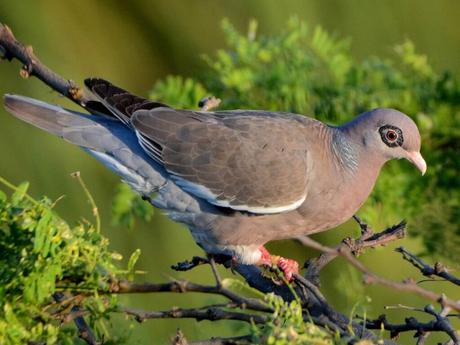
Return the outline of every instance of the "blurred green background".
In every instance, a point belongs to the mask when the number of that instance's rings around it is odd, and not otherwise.
[[[312,27],[319,25],[338,36],[351,38],[351,51],[356,61],[371,56],[390,57],[393,53],[393,47],[407,39],[413,40],[418,52],[425,54],[436,71],[449,70],[458,76],[460,69],[460,32],[458,25],[459,1],[368,1],[364,0],[334,1],[244,1],[174,1],[88,1],[10,1],[0,0],[0,21],[10,26],[21,41],[31,44],[42,61],[60,74],[79,83],[87,76],[100,76],[141,95],[148,95],[156,81],[171,74],[197,78],[207,70],[201,54],[212,55],[218,49],[226,47],[221,21],[225,17],[244,33],[251,18],[258,19],[260,34],[275,34],[281,31],[291,16],[295,15]],[[137,223],[133,230],[111,225],[110,210],[118,179],[84,152],[58,139],[15,120],[2,109],[0,113],[0,175],[15,183],[25,180],[31,181],[31,193],[36,196],[45,194],[54,199],[66,195],[57,208],[64,219],[78,221],[82,216],[91,218],[91,210],[78,184],[70,177],[70,173],[79,170],[93,193],[102,215],[104,233],[110,238],[113,248],[125,256],[140,247],[143,253],[137,267],[148,272],[138,279],[161,281],[174,277],[203,282],[212,282],[207,268],[199,268],[192,272],[180,274],[169,269],[169,265],[202,253],[182,226],[170,222],[157,211],[149,224]],[[379,287],[361,287],[359,275],[338,261],[328,267],[322,278],[324,291],[334,306],[347,314],[357,302],[361,311],[364,307],[372,318],[384,312],[383,305],[402,303],[422,307],[426,301]],[[166,344],[179,327],[189,339],[200,339],[215,335],[230,335],[244,331],[245,326],[238,323],[183,320],[153,320],[140,325],[133,323],[131,344]],[[0,66],[0,93],[18,93],[73,107],[70,103],[35,79],[23,80],[19,77],[19,65],[1,61]],[[396,280],[408,277],[418,277],[418,273],[392,251],[394,245],[364,254],[363,261],[376,272]],[[192,307],[215,300],[207,295],[160,295],[123,297],[124,304],[149,310],[168,309],[175,305]],[[290,241],[269,245],[274,252],[304,261],[311,252]],[[357,231],[355,224],[350,222],[341,228],[318,236],[321,241],[332,244]],[[385,205],[379,217],[378,227],[389,225],[406,217],[404,209],[390,210],[392,205]],[[460,295],[446,284],[427,283],[427,287],[446,293],[458,300]],[[411,237],[399,243],[417,252],[423,250],[420,241]],[[388,311],[389,318],[402,322],[405,313]],[[412,343],[410,336],[405,336],[401,343]],[[414,168],[407,173],[417,174]],[[121,318],[114,322],[126,323]],[[367,295],[373,302],[366,302]]]

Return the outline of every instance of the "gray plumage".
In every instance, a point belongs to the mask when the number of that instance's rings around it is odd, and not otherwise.
[[[166,211],[171,218],[188,225],[197,243],[209,253],[234,255],[242,263],[258,263],[261,257],[259,247],[270,241],[323,231],[336,226],[349,219],[359,208],[371,192],[383,163],[394,158],[407,158],[424,173],[426,165],[420,154],[420,135],[414,122],[401,112],[390,109],[378,109],[362,114],[346,125],[333,127],[307,117],[295,114],[245,110],[209,112],[179,110],[135,96],[101,79],[87,79],[86,84],[98,99],[87,105],[87,109],[99,115],[86,115],[21,96],[5,95],[5,105],[7,110],[22,120],[80,146],[116,173],[137,192],[145,196],[158,191],[152,204]]]

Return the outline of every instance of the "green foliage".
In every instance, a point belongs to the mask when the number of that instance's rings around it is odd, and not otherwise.
[[[338,345],[347,343],[341,341],[339,335],[334,335],[310,322],[305,322],[302,313],[302,308],[296,300],[289,303],[284,302],[280,297],[272,294],[267,294],[266,299],[270,306],[275,310],[271,316],[269,321],[262,327],[253,326],[251,330],[252,339],[252,343],[256,344],[277,345],[313,344],[318,345]]]
[[[199,83],[190,78],[185,79],[180,76],[168,76],[165,81],[161,81],[157,82],[153,90],[151,91],[150,96],[153,99],[168,97],[163,100],[170,104],[174,104],[177,108],[186,107],[190,107],[190,105],[197,105],[199,101],[206,93],[204,87]]]
[[[140,196],[130,189],[128,185],[122,183],[118,185],[112,204],[112,223],[115,225],[125,226],[129,228],[134,228],[136,217],[148,222],[154,215],[153,207],[149,203],[143,200]]]
[[[340,124],[352,119],[355,115],[376,107],[392,107],[411,115],[418,124],[423,136],[423,153],[428,163],[428,174],[422,178],[408,163],[392,162],[383,171],[373,194],[363,210],[365,218],[377,227],[405,218],[409,220],[410,233],[423,239],[427,254],[434,254],[458,261],[460,198],[460,182],[458,178],[460,145],[460,83],[450,72],[438,73],[430,66],[426,57],[417,53],[412,42],[407,41],[395,47],[393,59],[371,57],[358,61],[352,58],[349,41],[333,37],[319,27],[312,30],[303,22],[293,17],[288,23],[284,31],[272,36],[256,36],[256,23],[251,21],[248,34],[240,34],[227,20],[222,23],[227,39],[228,49],[219,51],[213,56],[204,57],[209,67],[194,81],[184,81],[178,77],[169,77],[155,86],[152,97],[181,107],[196,108],[197,99],[210,93],[222,99],[222,108],[261,109],[287,111],[309,115],[329,123]],[[191,97],[177,98],[184,89]]]
[[[104,331],[104,319],[108,318],[108,312],[116,306],[116,299],[99,296],[98,291],[107,289],[113,277],[120,276],[123,272],[118,269],[113,260],[120,256],[108,249],[109,241],[98,232],[96,227],[86,222],[71,227],[55,213],[52,202],[45,197],[38,201],[27,195],[28,182],[15,187],[2,179],[0,181],[15,190],[9,199],[4,192],[0,191],[0,344],[24,344],[28,342],[43,342],[47,344],[71,344],[78,343],[75,327],[61,327],[61,314],[65,311],[66,305],[57,303],[53,297],[56,292],[69,290],[80,292],[85,296],[79,305],[87,311],[87,318],[99,334]],[[129,271],[133,270],[138,254],[130,260]]]

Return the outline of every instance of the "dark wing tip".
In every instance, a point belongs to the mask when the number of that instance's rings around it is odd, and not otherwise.
[[[85,86],[89,89],[92,90],[94,86],[99,85],[97,84],[110,85],[110,84],[111,83],[101,78],[91,77],[90,78],[86,78],[84,81]]]
[[[91,77],[84,80],[85,86],[93,93],[104,100],[105,100],[119,94],[129,94],[129,92],[121,88],[114,85],[110,82],[104,79],[100,78]]]

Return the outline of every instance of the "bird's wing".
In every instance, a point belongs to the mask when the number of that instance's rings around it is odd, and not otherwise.
[[[188,192],[215,205],[258,214],[283,212],[295,209],[303,203],[307,194],[307,146],[305,142],[305,128],[302,122],[286,114],[252,111],[233,111],[209,113],[173,109],[162,103],[154,102],[132,94],[102,79],[96,78],[87,78],[84,83],[101,104],[95,104],[104,114],[108,110],[121,121],[135,130],[141,146],[155,161],[165,167],[177,185]]]
[[[85,108],[92,113],[96,113],[106,115],[111,115],[116,117],[124,123],[129,125],[131,115],[136,111],[142,109],[152,109],[160,107],[169,107],[162,103],[152,101],[139,96],[137,96],[101,78],[88,78],[84,81],[86,86],[91,92],[91,94],[95,97],[97,101],[91,101],[86,104]]]
[[[299,122],[287,116],[267,113],[246,112],[224,113],[206,113],[166,108],[156,108],[149,110],[138,110],[133,113],[130,122],[137,134],[141,145],[150,156],[165,167],[175,182],[183,189],[215,205],[241,211],[262,214],[285,212],[295,209],[303,203],[307,194],[307,145],[305,139],[305,127]]]

